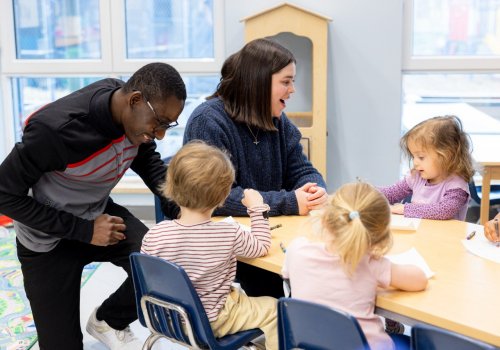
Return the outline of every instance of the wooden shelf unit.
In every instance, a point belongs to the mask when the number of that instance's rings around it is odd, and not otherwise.
[[[295,35],[308,38],[312,43],[311,63],[312,70],[311,74],[312,80],[312,111],[287,111],[286,113],[300,129],[303,139],[302,145],[308,147],[303,151],[322,175],[326,178],[327,117],[327,58],[328,36],[328,24],[332,19],[285,2],[279,5],[242,19],[245,23],[245,41],[248,42],[257,38],[270,37],[283,33],[291,33]]]

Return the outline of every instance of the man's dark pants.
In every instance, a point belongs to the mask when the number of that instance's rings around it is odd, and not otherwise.
[[[85,265],[92,262],[110,262],[124,269],[128,276],[121,286],[102,303],[97,312],[98,319],[104,320],[114,329],[122,330],[137,318],[137,314],[129,260],[130,253],[139,251],[143,238],[148,228],[126,209],[110,200],[105,210],[106,214],[122,217],[127,227],[125,233],[126,239],[115,245],[100,247],[74,240],[61,240],[53,250],[45,253],[32,252],[17,241],[17,251],[24,279],[24,287],[31,306],[38,335],[40,350],[83,350],[82,341],[83,337],[80,326],[80,287],[82,272]]]

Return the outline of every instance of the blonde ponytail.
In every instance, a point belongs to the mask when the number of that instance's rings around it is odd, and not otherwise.
[[[351,183],[343,186],[333,195],[328,206],[325,210],[322,219],[323,228],[327,231],[327,236],[331,238],[326,242],[327,246],[333,245],[342,262],[347,273],[352,275],[363,257],[368,254],[379,257],[389,250],[392,244],[392,238],[389,230],[390,216],[390,209],[386,198],[374,187],[366,183]]]

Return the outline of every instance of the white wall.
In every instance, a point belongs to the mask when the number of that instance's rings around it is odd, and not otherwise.
[[[357,176],[376,185],[385,185],[396,181],[399,177],[400,152],[398,147],[401,127],[401,89],[402,35],[403,9],[402,0],[331,0],[327,1],[311,0],[292,0],[291,3],[333,19],[329,26],[328,89],[328,122],[327,181],[330,193],[346,182],[355,181]],[[226,56],[240,49],[244,42],[244,23],[239,21],[243,18],[284,2],[276,0],[263,0],[243,1],[225,0],[225,10]]]

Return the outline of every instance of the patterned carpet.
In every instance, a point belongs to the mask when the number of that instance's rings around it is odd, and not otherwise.
[[[33,320],[29,304],[24,291],[22,274],[20,268],[20,264],[17,258],[15,242],[15,234],[13,229],[0,226],[0,350],[21,350],[30,349],[37,339],[36,331]],[[99,263],[94,263],[86,266],[82,276],[82,286],[88,281],[99,265]]]

